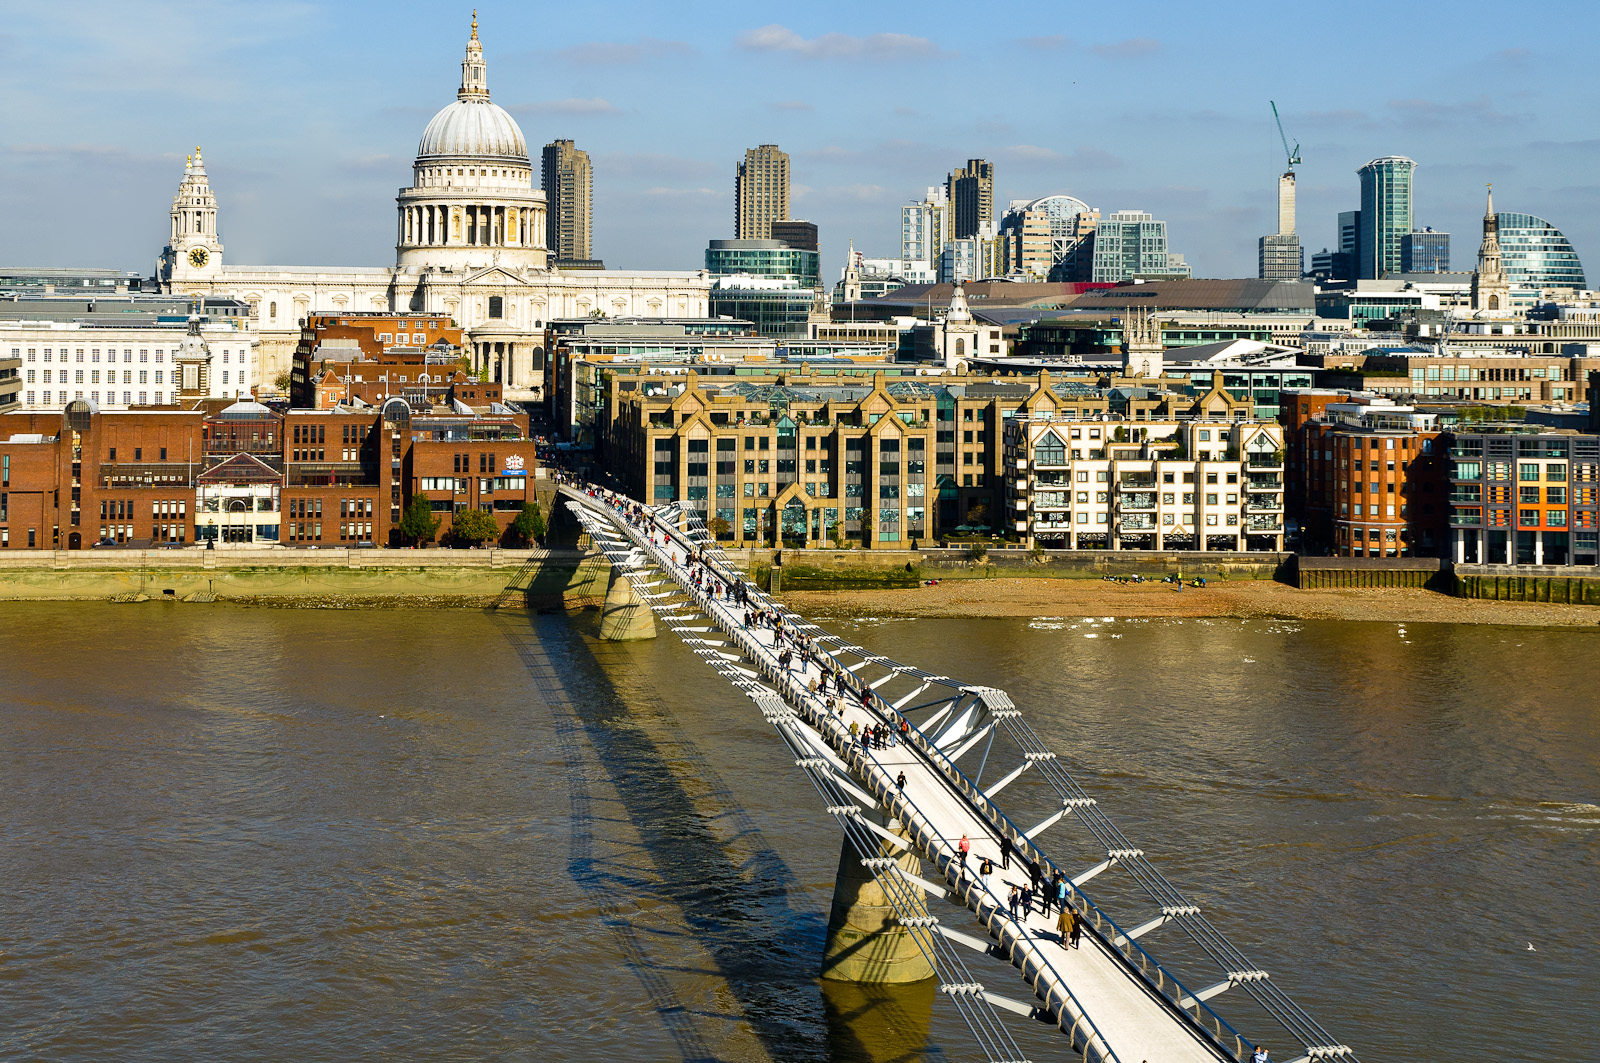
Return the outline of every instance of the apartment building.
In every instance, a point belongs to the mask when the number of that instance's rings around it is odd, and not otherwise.
[[[1451,556],[1457,563],[1523,565],[1595,565],[1600,562],[1600,435],[1510,423],[1459,429],[1449,439],[1449,528]]]
[[[1283,433],[1278,423],[1249,418],[1247,407],[1218,389],[1184,409],[1168,403],[1156,416],[1136,419],[1107,413],[1084,417],[1083,410],[1063,401],[1046,380],[1005,427],[1006,520],[1025,545],[1059,549],[1280,551],[1283,547]]]

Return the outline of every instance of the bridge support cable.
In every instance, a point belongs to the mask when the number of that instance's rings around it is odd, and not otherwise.
[[[867,807],[876,807],[878,803],[853,782],[841,778],[838,768],[844,763],[835,752],[830,758],[819,755],[818,736],[772,688],[747,682],[740,687],[754,701],[796,755],[796,761],[813,784],[887,899],[891,902],[897,921],[910,928],[927,915],[925,906],[915,887],[898,874],[885,872],[871,855],[878,850],[878,836],[871,831],[856,798],[865,798]],[[987,999],[980,996],[965,995],[950,998],[986,1057],[995,1063],[1023,1059],[1022,1053]],[[935,935],[912,933],[917,946],[944,983],[975,984],[956,950]],[[750,654],[764,673],[774,670],[775,661],[759,659],[776,655],[759,652]],[[739,673],[717,654],[702,657],[720,671]],[[847,733],[833,737],[845,749]],[[841,721],[834,720],[840,731],[844,729]]]
[[[1062,1016],[1061,1027],[1072,1039],[1075,1049],[1086,1053],[1091,1060],[1102,1060],[1114,1063],[1116,1059],[1081,1008],[1072,1000],[1063,980],[1057,976],[1056,1007]],[[885,803],[898,799],[900,804],[892,810],[904,822],[908,816],[921,825],[924,855],[934,857],[936,864],[941,862],[947,874],[954,874],[955,846],[951,840],[939,838],[929,822],[915,812],[908,810],[903,793],[890,794],[888,774],[880,769],[876,778]],[[825,713],[818,704],[812,704],[810,720],[840,749],[862,764],[872,759],[850,736],[842,721]],[[836,794],[828,810],[839,817],[848,835],[858,835],[857,848],[863,848],[858,834],[865,820],[855,806],[840,802]],[[786,718],[783,732],[792,749],[812,748],[811,728],[797,726],[798,720]],[[885,859],[876,861],[878,871],[894,864],[893,873],[927,887],[932,885],[898,867],[897,862]],[[982,899],[978,905],[992,916],[1003,907],[1001,899],[991,895]],[[786,674],[781,677],[790,685],[789,695],[804,703],[808,695]],[[828,776],[813,775],[814,786],[826,787],[830,779],[837,784],[839,772]],[[771,655],[767,647],[755,646],[753,656]],[[945,957],[940,967],[959,962],[957,958]],[[968,984],[971,980],[963,976],[956,984]],[[949,896],[948,891],[938,890],[936,895]],[[929,849],[929,836],[934,839],[933,848]],[[1037,951],[1037,946],[1030,942],[1029,948]]]
[[[1122,869],[1161,907],[1194,909],[1194,915],[1179,922],[1187,934],[1224,972],[1254,969],[1246,956],[1221,934],[1141,852],[1125,861]],[[1282,990],[1268,979],[1243,983],[1247,993],[1294,1038],[1307,1048],[1338,1043]],[[1078,818],[1090,835],[1109,849],[1133,850],[1131,842],[1105,813],[1091,803]],[[1044,766],[1040,774],[1065,799],[1093,800],[1062,765],[1054,763]],[[1004,720],[1014,742],[1025,751],[1048,752],[1041,739],[1019,715]]]
[[[609,507],[592,501],[579,503],[608,513],[610,538],[594,537],[614,563],[642,568],[653,555],[662,573],[677,584],[756,666],[782,697],[804,704],[807,693],[768,659],[776,657],[746,629],[743,640],[730,603],[719,605],[689,586],[687,560],[693,550],[709,572],[728,585],[744,584],[749,607],[771,610],[783,619],[783,629],[808,635],[811,659],[864,694],[863,708],[888,724],[909,723],[912,751],[949,782],[955,792],[1000,835],[1009,836],[1022,859],[1039,861],[1047,870],[1058,867],[1032,839],[1070,812],[1107,852],[1133,853],[1120,861],[1127,874],[1165,909],[1187,909],[1175,919],[1224,972],[1253,972],[1243,956],[1144,858],[1047,749],[1003,690],[965,685],[870,652],[787,612],[771,597],[748,585],[692,509],[673,506],[654,511],[629,503],[641,523],[633,528]],[[1226,1054],[1240,1060],[1247,1051],[1245,1040],[1205,1004],[1207,989],[1193,994],[1137,944],[1137,938],[1169,920],[1167,916],[1126,933],[1082,892],[1074,888],[1071,902],[1097,937]],[[1267,978],[1232,982],[1242,986],[1306,1050],[1305,1059],[1354,1058]],[[960,756],[974,748],[963,739],[997,721],[1003,726],[987,731],[991,739],[1002,731],[1024,756],[1024,766],[984,793],[973,784],[946,750],[961,743]],[[1018,830],[990,798],[1031,765],[1063,800],[1063,810],[1027,832]],[[878,839],[859,825],[859,796],[837,787],[842,775],[831,784],[847,836],[854,830],[870,848]],[[952,847],[941,839],[923,853],[949,873]],[[1071,1018],[1075,1048],[1085,1027],[1061,1001],[1062,1029]],[[999,897],[970,906],[983,918],[1001,910]],[[742,689],[760,685],[746,671],[727,678]],[[1105,1045],[1094,1035],[1082,1047],[1101,1059]],[[848,737],[828,736],[843,752],[852,748]],[[908,688],[892,693],[890,683],[905,679]],[[613,558],[611,550],[625,545],[632,548]],[[932,709],[918,724],[911,715]],[[932,699],[911,704],[931,691]]]
[[[1014,965],[1034,971],[1033,979],[1041,977],[1048,971],[1053,981],[1049,986],[1047,1004],[1060,1019],[1061,1028],[1069,1035],[1075,1048],[1090,1059],[1116,1063],[1116,1057],[1052,964],[1038,947],[1038,942],[1025,933],[1018,935],[1012,949]],[[724,616],[719,618],[730,636],[773,684],[799,702],[807,696],[795,683],[791,674],[775,666],[775,650],[761,644],[747,628],[741,629],[726,606],[720,606]],[[953,867],[955,848],[952,840],[938,837],[929,822],[917,814],[923,831],[932,837],[923,839],[925,854],[934,857],[949,876],[956,877]],[[968,697],[969,691],[959,691],[951,705],[961,708],[960,716],[946,728],[941,738],[956,741],[979,715],[982,706]],[[829,717],[826,722],[832,726],[831,742],[841,750],[849,750],[855,760],[871,759],[848,735],[841,720]],[[985,885],[984,896],[967,896],[967,905],[991,921],[1003,907],[1002,899],[989,893]],[[843,816],[847,834],[860,834],[859,826],[852,832],[853,821],[860,814],[853,804],[836,800],[828,806],[837,816]],[[857,675],[858,669],[834,658],[834,674],[845,672],[865,687],[866,681]],[[770,598],[756,590],[749,593],[750,604],[779,611]],[[686,581],[670,568],[682,564],[674,553],[668,548],[664,569],[682,585]],[[700,607],[710,612],[718,611],[704,595],[691,595],[699,598]],[[926,746],[926,740],[919,729],[911,732],[917,740],[914,746]],[[882,718],[884,710],[869,699],[866,705]],[[880,771],[879,785],[887,790],[888,778]],[[733,573],[726,571],[717,574],[725,579],[733,579]],[[873,655],[856,654],[860,661],[870,661]],[[892,897],[896,892],[891,885],[885,894]],[[776,724],[777,716],[763,712]],[[929,751],[922,747],[917,751],[926,756]],[[821,715],[820,708],[813,707],[816,715]],[[896,809],[903,818],[906,810]],[[863,848],[858,838],[858,851]]]

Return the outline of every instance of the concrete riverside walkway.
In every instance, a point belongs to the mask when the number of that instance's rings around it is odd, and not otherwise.
[[[1012,1012],[1048,1015],[1088,1060],[1125,1063],[1247,1060],[1251,1045],[1202,1001],[1229,985],[1267,977],[1256,971],[1228,972],[1223,982],[1193,995],[1131,939],[1154,924],[1125,934],[1074,884],[1066,901],[1081,917],[1080,948],[1064,948],[1054,907],[1010,914],[1009,889],[1029,882],[1027,852],[1037,857],[1047,876],[1053,865],[1033,836],[1090,797],[1064,799],[1062,811],[1024,835],[990,799],[1023,769],[981,792],[954,763],[956,743],[977,741],[985,730],[946,720],[937,740],[900,711],[915,695],[891,703],[880,691],[890,675],[874,681],[844,665],[833,649],[895,671],[987,698],[993,719],[1018,712],[1000,690],[965,686],[861,650],[784,609],[781,604],[750,586],[703,533],[692,538],[667,508],[655,510],[568,489],[579,517],[619,570],[633,578],[640,595],[690,648],[753,699],[797,753],[797,765],[828,775],[822,791],[849,836],[906,845],[934,867],[929,879],[896,868],[894,859],[863,860],[882,880],[907,878],[912,886],[967,908],[986,933],[981,937],[935,916],[919,900],[897,906],[897,919],[916,934],[952,998],[969,997]],[[1036,1001],[1011,1000],[972,980],[950,981],[967,968],[949,956],[951,940],[1007,960],[1021,972]],[[1349,1048],[1307,1039],[1304,1059],[1353,1058]],[[870,748],[860,735],[876,725],[897,732],[903,721],[908,729],[883,748]],[[868,822],[864,812],[875,805],[898,823],[906,841]],[[1108,852],[1108,864],[1077,875],[1082,881],[1125,855],[1143,857],[1137,850]],[[1001,834],[1014,846],[1009,869],[1002,859]],[[963,835],[972,849],[964,862],[958,848]],[[979,873],[985,856],[994,864],[991,874]],[[990,1059],[1008,1058],[987,1044]],[[1029,758],[1055,757],[1042,749]],[[923,721],[930,728],[942,713]]]

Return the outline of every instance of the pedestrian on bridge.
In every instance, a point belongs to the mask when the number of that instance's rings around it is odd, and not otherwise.
[[[1251,1063],[1270,1063],[1269,1052],[1265,1047],[1256,1044],[1251,1059]]]
[[[896,786],[899,791],[903,792],[906,782],[906,777],[903,770],[899,772],[896,781]]]
[[[1011,856],[1013,851],[1013,845],[1008,835],[1002,834],[1000,838],[1000,850],[1003,869],[1009,869]]]
[[[1008,898],[1008,905],[1010,913],[1014,921],[1020,922],[1019,909],[1021,897],[1019,889],[1016,884],[1012,884]]]
[[[967,860],[971,850],[971,842],[967,835],[963,834],[958,844],[958,848],[961,860],[961,865],[964,871],[967,865]]]
[[[1061,910],[1057,923],[1057,928],[1060,935],[1060,943],[1063,948],[1078,948],[1081,929],[1081,921],[1075,909],[1069,906],[1064,906]]]

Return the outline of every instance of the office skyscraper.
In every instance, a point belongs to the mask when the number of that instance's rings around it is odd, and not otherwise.
[[[1298,280],[1303,272],[1303,251],[1296,231],[1295,173],[1291,170],[1280,175],[1278,182],[1277,213],[1277,233],[1259,238],[1258,247],[1258,276],[1263,279],[1286,280]]]
[[[576,148],[573,141],[557,139],[543,147],[541,184],[547,198],[546,245],[551,257],[558,264],[565,262],[586,262],[592,258],[592,174],[588,153]]]
[[[1359,169],[1361,200],[1359,224],[1359,256],[1357,264],[1357,279],[1377,279],[1402,270],[1402,238],[1413,232],[1412,192],[1415,161],[1402,156],[1389,156],[1373,160]]]
[[[773,144],[765,144],[746,151],[745,159],[737,167],[735,190],[735,239],[770,239],[772,221],[789,219],[790,193],[790,157]]]
[[[1406,273],[1422,273],[1448,271],[1450,259],[1449,234],[1424,227],[1402,238],[1402,271]]]
[[[947,180],[946,190],[951,212],[952,225],[950,239],[963,239],[976,236],[986,224],[992,232],[994,225],[994,165],[980,159],[970,159],[965,167],[954,170]]]

